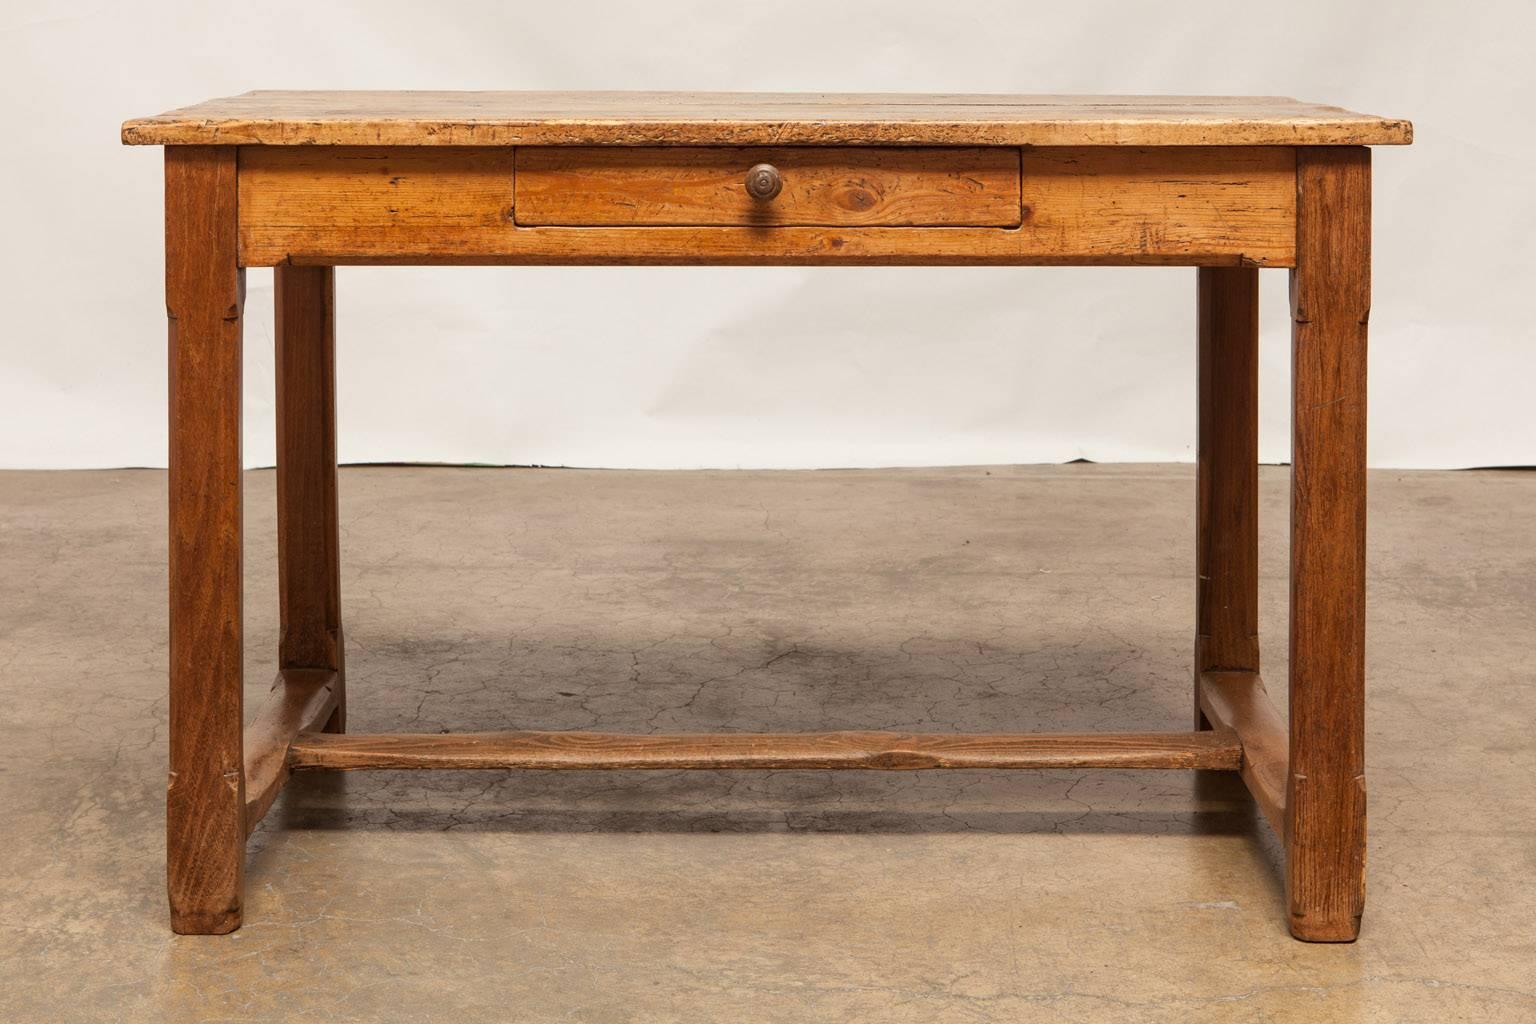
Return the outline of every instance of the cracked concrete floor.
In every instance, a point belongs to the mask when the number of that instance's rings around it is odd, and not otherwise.
[[[1187,773],[388,773],[301,776],[251,840],[247,925],[230,938],[172,937],[161,897],[166,650],[162,472],[0,473],[0,746],[0,1021],[532,1021],[1529,1021],[1536,1018],[1536,760],[1534,472],[1372,474],[1369,907],[1357,945],[1304,946],[1284,933],[1275,846],[1234,776]],[[1191,467],[1060,467],[792,473],[679,473],[363,468],[343,470],[344,595],[354,731],[539,727],[612,730],[809,729],[1007,730],[1183,729],[1189,720],[1193,484]],[[272,473],[248,479],[248,709],[270,682],[276,620]],[[1284,693],[1286,471],[1263,471],[1263,636],[1270,689]]]

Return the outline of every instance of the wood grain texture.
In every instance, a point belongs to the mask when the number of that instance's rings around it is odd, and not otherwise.
[[[1124,257],[1208,253],[1237,254],[1243,264],[1288,264],[1295,250],[1295,150],[1279,147],[1030,149],[1023,153],[1023,195],[1025,215],[1020,234],[1024,253],[1074,253]]]
[[[321,730],[331,721],[339,705],[339,674],[328,670],[287,669],[279,671],[267,698],[244,734],[246,791],[244,811],[245,834],[252,832],[270,808],[289,776],[288,757],[289,746],[300,732]]]
[[[1196,680],[1206,671],[1258,671],[1258,272],[1256,268],[1201,268],[1198,272],[1197,293],[1198,375],[1197,398]]]
[[[166,297],[169,320],[169,684],[169,778],[166,819],[168,891],[173,929],[179,933],[218,934],[236,929],[241,922],[245,831],[242,738],[242,322],[244,282],[236,261],[236,167],[234,150],[215,147],[174,147],[167,150],[165,167]]]
[[[1199,145],[1364,145],[1409,143],[1413,127],[1407,122],[1279,97],[779,93],[593,92],[398,92],[260,91],[210,101],[124,123],[121,135],[126,144],[315,145],[998,145],[1002,146]]]
[[[279,666],[283,669],[322,669],[334,673],[335,714],[327,727],[332,731],[345,731],[344,647],[340,602],[340,550],[336,444],[334,304],[334,269],[280,265],[274,270],[277,443],[276,473],[280,627]]]
[[[703,226],[707,225],[804,226],[1016,226],[1020,223],[1019,152],[1008,148],[728,147],[522,147],[516,150],[515,220],[519,225],[602,226]],[[783,191],[770,201],[755,200],[743,186],[747,170],[760,163],[772,164],[782,174]]]
[[[1230,729],[1236,734],[1242,749],[1240,773],[1260,810],[1278,836],[1284,837],[1288,754],[1288,736],[1286,726],[1257,673],[1237,671],[1219,671],[1202,673],[1196,682],[1199,705],[1206,720],[1216,729]]]
[[[518,226],[508,215],[512,172],[477,149],[414,149],[393,160],[387,150],[260,148],[241,150],[241,252],[244,265],[397,263],[878,265],[883,264],[1148,264],[1289,266],[1294,257],[1294,152],[1286,149],[1201,149],[1032,151],[1024,155],[1024,225],[1016,230],[984,227],[795,226],[587,227]]]
[[[242,257],[244,265],[273,265],[283,258],[250,260],[252,225],[258,225],[279,237],[386,238],[407,251],[444,245],[470,250],[495,249],[510,222],[513,197],[513,152],[505,149],[470,148],[438,149],[365,147],[315,150],[245,147],[239,150]]]
[[[1290,773],[1287,803],[1287,892],[1293,935],[1313,941],[1351,941],[1357,936],[1364,903],[1365,835],[1364,720],[1367,330],[1370,305],[1370,153],[1361,147],[1301,150],[1298,166],[1298,261],[1292,277],[1293,335],[1293,403],[1290,628]]]
[[[572,732],[504,732],[459,734],[337,735],[311,733],[298,736],[290,750],[291,768],[362,769],[836,769],[903,770],[946,768],[1034,769],[1103,767],[1160,769],[1193,768],[1237,770],[1241,753],[1234,734],[1222,732],[1071,735],[984,735],[859,732],[749,734],[628,735]]]

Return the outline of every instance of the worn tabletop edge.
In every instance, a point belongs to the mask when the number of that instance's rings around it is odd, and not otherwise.
[[[936,95],[932,94],[582,93],[510,92],[301,92],[253,91],[123,122],[120,140],[127,145],[661,145],[736,144],[1001,145],[1408,145],[1414,140],[1412,122],[1280,97]],[[551,106],[550,111],[512,110],[503,115],[471,108],[484,101]],[[349,109],[291,109],[329,100]],[[759,110],[764,104],[805,110]],[[367,109],[370,104],[418,109]],[[612,109],[573,109],[607,103]],[[667,104],[691,108],[685,112],[665,109]]]

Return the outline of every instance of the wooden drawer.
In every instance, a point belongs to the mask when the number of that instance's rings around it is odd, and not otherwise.
[[[975,226],[1016,227],[1021,223],[1020,160],[1018,149],[1004,148],[739,147],[523,147],[515,153],[514,210],[516,224],[530,226],[756,226],[901,227]],[[783,189],[772,199],[756,199],[744,184],[749,168],[766,163],[777,170]]]

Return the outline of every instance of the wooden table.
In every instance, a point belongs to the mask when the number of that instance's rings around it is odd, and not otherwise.
[[[1365,833],[1363,754],[1366,327],[1369,309],[1370,145],[1409,143],[1409,123],[1278,98],[778,94],[254,92],[125,123],[123,142],[164,146],[170,385],[170,767],[167,812],[169,898],[176,932],[227,933],[241,924],[245,841],[293,770],[380,768],[684,769],[1185,768],[1238,771],[1284,844],[1286,902],[1292,934],[1313,941],[1352,941],[1362,916]],[[1198,267],[1198,464],[1194,727],[1190,731],[1083,735],[859,733],[633,736],[562,732],[355,735],[346,733],[337,515],[333,340],[334,266],[380,264],[1184,265]],[[275,267],[281,637],[275,685],[250,726],[243,728],[241,385],[243,273],[247,266]],[[1260,680],[1257,634],[1257,270],[1290,268],[1293,330],[1289,730]]]

